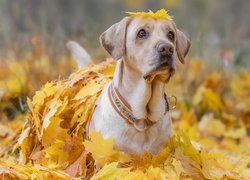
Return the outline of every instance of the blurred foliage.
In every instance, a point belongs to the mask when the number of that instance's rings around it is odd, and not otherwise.
[[[49,55],[61,54],[65,54],[64,43],[70,39],[75,40],[86,46],[88,51],[92,54],[99,45],[98,40],[98,36],[107,28],[125,16],[123,11],[146,11],[150,9],[154,11],[163,8],[169,10],[179,28],[189,36],[192,41],[192,45],[191,54],[195,57],[206,59],[217,62],[220,58],[221,51],[227,50],[231,52],[235,60],[237,65],[249,65],[250,51],[250,28],[249,24],[250,20],[250,12],[247,10],[250,5],[250,1],[246,0],[237,1],[235,0],[222,0],[218,1],[214,0],[207,1],[193,0],[124,0],[120,1],[112,0],[107,0],[103,1],[97,0],[75,0],[71,1],[65,0],[37,0],[33,1],[27,0],[0,0],[0,45],[1,49],[0,53],[4,56],[5,50],[13,49],[15,52],[22,53],[28,50],[33,46],[30,37],[35,34],[39,34],[44,42],[49,45],[48,50]]]
[[[39,36],[32,36],[32,51],[26,53],[18,58],[14,51],[8,51],[8,57],[0,59],[1,63],[0,66],[1,71],[0,78],[0,121],[11,119],[18,115],[25,113],[27,110],[26,102],[26,98],[33,96],[35,91],[40,88],[43,84],[54,79],[63,78],[69,75],[72,71],[75,66],[75,62],[71,59],[67,57],[59,57],[53,58],[49,57],[47,53],[47,49],[41,40]]]

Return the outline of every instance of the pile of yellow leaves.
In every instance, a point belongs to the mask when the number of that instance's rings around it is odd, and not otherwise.
[[[250,161],[250,140],[246,133],[250,123],[250,96],[249,92],[250,86],[250,72],[242,71],[229,78],[223,74],[211,71],[200,61],[191,60],[187,68],[177,70],[180,72],[167,87],[166,91],[168,95],[175,94],[178,98],[178,104],[176,109],[171,112],[173,120],[175,133],[158,155],[153,155],[147,152],[140,156],[134,155],[127,155],[114,149],[114,143],[111,138],[105,139],[97,132],[90,132],[89,137],[86,136],[85,126],[94,108],[94,104],[104,85],[112,79],[115,67],[115,61],[109,60],[98,65],[92,65],[74,73],[67,79],[45,84],[41,90],[37,91],[32,100],[28,99],[29,112],[27,116],[27,122],[17,139],[8,132],[17,131],[21,128],[11,128],[6,132],[4,141],[0,140],[0,179],[6,178],[21,179],[104,179],[250,179],[249,165]],[[3,128],[12,126],[3,124]],[[187,74],[184,69],[188,70]]]

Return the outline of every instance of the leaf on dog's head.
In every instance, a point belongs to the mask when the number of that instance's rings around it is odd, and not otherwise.
[[[161,9],[155,12],[155,13],[150,10],[147,12],[126,12],[127,14],[132,15],[146,17],[154,18],[155,19],[162,19],[171,20],[173,17],[169,15],[168,11],[165,10],[165,9]]]

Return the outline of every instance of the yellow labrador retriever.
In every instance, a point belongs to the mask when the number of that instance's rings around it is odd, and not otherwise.
[[[99,131],[105,138],[112,137],[115,142],[115,147],[120,150],[130,154],[140,154],[146,151],[156,154],[160,152],[164,145],[172,134],[171,120],[168,112],[169,108],[168,102],[164,92],[165,86],[175,72],[176,67],[175,65],[177,57],[184,64],[190,45],[190,41],[176,26],[172,19],[156,19],[148,17],[134,16],[128,16],[112,26],[99,37],[102,45],[111,56],[118,61],[115,72],[113,81],[106,85],[96,103],[96,107],[89,123],[89,130]],[[79,49],[78,44],[71,44],[71,50]]]

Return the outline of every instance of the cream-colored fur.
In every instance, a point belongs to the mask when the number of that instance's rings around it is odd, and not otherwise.
[[[154,154],[158,154],[172,134],[171,119],[168,111],[166,113],[166,103],[164,97],[165,84],[175,72],[175,64],[177,57],[183,64],[185,61],[185,57],[190,46],[190,42],[182,32],[178,30],[172,20],[155,19],[138,17],[127,17],[115,24],[101,35],[100,40],[104,48],[110,53],[113,58],[118,60],[113,82],[115,87],[130,106],[135,117],[141,120],[137,123],[138,127],[145,126],[144,120],[147,119],[155,123],[143,131],[139,131],[132,125],[127,123],[116,111],[113,107],[108,97],[107,89],[110,84],[106,85],[96,103],[96,107],[91,119],[89,129],[100,132],[106,138],[111,137],[114,139],[116,148],[127,153],[140,154],[146,150]],[[171,58],[165,59],[160,56],[157,49],[159,43],[164,43],[174,48],[174,53]],[[138,32],[143,28],[147,33],[147,38],[138,39]],[[169,31],[173,32],[175,36],[174,40],[169,40],[168,35]],[[161,65],[162,61],[167,62],[167,65]]]

